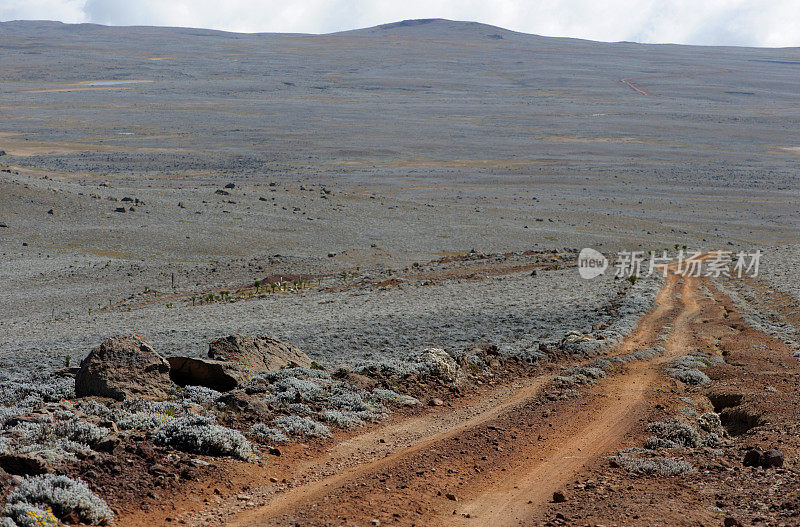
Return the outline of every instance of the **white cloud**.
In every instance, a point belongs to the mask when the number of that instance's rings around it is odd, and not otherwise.
[[[370,26],[410,18],[443,18],[478,21],[524,32],[555,36],[565,36],[607,41],[669,42],[691,44],[770,46],[800,46],[800,0],[591,0],[402,0],[227,0],[223,3],[216,0],[0,0],[0,20],[23,19],[54,19],[66,22],[90,22],[113,25],[150,25],[199,27],[247,32],[291,32],[322,33]]]

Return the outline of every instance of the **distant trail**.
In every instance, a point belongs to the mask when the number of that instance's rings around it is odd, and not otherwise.
[[[627,79],[620,79],[620,83],[621,82],[625,84],[638,93],[645,96],[650,96],[650,94],[646,91],[640,88],[633,83]]]

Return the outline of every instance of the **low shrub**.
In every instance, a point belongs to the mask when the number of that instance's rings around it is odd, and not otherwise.
[[[359,426],[364,426],[365,422],[354,412],[335,410],[325,410],[320,415],[326,422],[335,424],[343,428],[351,428]]]
[[[668,477],[687,474],[693,472],[693,467],[688,463],[682,460],[671,458],[656,457],[648,458],[635,458],[622,455],[611,458],[618,466],[631,473],[643,475],[668,476]]]
[[[201,386],[187,386],[180,392],[180,396],[183,400],[191,402],[201,406],[207,406],[211,405],[224,395],[222,393],[207,387]]]
[[[109,433],[108,429],[99,427],[90,423],[76,419],[68,421],[59,422],[55,424],[54,429],[55,434],[60,438],[64,438],[77,443],[93,446],[106,437]]]
[[[85,482],[67,477],[50,474],[25,478],[8,496],[6,501],[10,506],[19,505],[41,508],[50,508],[57,518],[63,518],[69,515],[74,515],[84,522],[93,525],[104,525],[111,522],[114,514],[105,502],[91,491]]]
[[[300,435],[312,437],[326,437],[330,436],[330,431],[328,427],[311,419],[294,415],[284,416],[276,418],[273,422],[277,427],[292,435]]]
[[[648,433],[654,434],[648,440],[646,446],[649,448],[673,448],[688,447],[693,448],[699,446],[700,442],[700,434],[695,428],[677,419],[673,418],[662,421],[649,424],[646,429]]]
[[[421,404],[419,400],[411,396],[398,394],[392,390],[377,388],[370,393],[379,400],[391,402],[403,406],[412,406]]]
[[[251,460],[254,456],[253,446],[240,432],[215,424],[213,417],[189,415],[181,418],[175,418],[158,428],[153,435],[153,441],[157,444],[170,446],[187,452],[217,456],[228,456],[243,460]]]
[[[127,430],[152,430],[162,426],[168,422],[173,418],[169,415],[161,413],[156,413],[137,412],[135,413],[121,414],[116,423],[120,429]]]
[[[671,368],[666,371],[670,376],[686,384],[693,386],[706,385],[711,383],[711,379],[703,372],[696,368],[688,369]]]
[[[269,427],[262,423],[257,423],[252,425],[249,430],[252,435],[264,441],[280,442],[284,442],[288,441],[288,437],[279,429]]]
[[[324,395],[324,390],[320,385],[313,381],[294,377],[286,377],[277,381],[274,385],[274,395],[281,401],[285,403],[294,402],[312,402],[321,399]],[[318,370],[309,370],[313,372]]]
[[[0,518],[0,527],[58,527],[59,521],[49,509],[47,510],[33,506],[27,503],[18,503],[6,506],[2,513],[6,515],[6,518]]]

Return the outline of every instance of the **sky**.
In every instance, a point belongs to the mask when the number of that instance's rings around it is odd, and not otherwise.
[[[476,21],[524,32],[550,36],[572,37],[603,41],[631,41],[647,43],[667,43],[775,47],[800,46],[800,0],[399,0],[54,0],[0,0],[0,21],[24,19],[33,20],[56,20],[69,23],[87,22],[110,25],[145,25],[198,27],[240,32],[280,32],[325,33],[372,26],[405,19],[430,18]]]

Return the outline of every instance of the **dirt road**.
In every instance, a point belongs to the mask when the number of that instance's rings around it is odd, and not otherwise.
[[[642,319],[637,329],[611,354],[623,354],[654,346],[659,335],[669,332],[662,355],[651,360],[631,362],[627,368],[587,389],[587,395],[571,402],[548,399],[549,383],[555,375],[544,375],[513,387],[504,387],[470,403],[393,423],[336,445],[328,454],[299,464],[297,474],[324,474],[318,479],[313,479],[277,494],[263,506],[244,511],[225,522],[230,525],[245,526],[285,525],[292,522],[309,525],[364,523],[389,517],[400,524],[451,525],[456,524],[519,525],[590,461],[612,453],[625,442],[626,434],[640,422],[648,405],[648,395],[662,376],[662,363],[687,352],[693,341],[688,326],[697,315],[698,279],[670,275],[658,297],[656,308]]]

